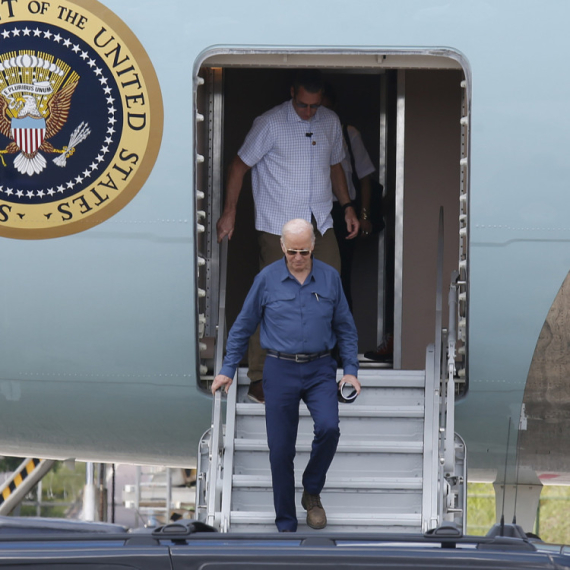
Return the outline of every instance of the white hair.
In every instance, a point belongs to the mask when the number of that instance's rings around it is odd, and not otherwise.
[[[303,219],[293,219],[284,224],[281,233],[281,241],[283,244],[287,235],[297,235],[305,233],[309,233],[311,240],[311,245],[314,246],[315,241],[315,237],[313,228],[312,224]]]

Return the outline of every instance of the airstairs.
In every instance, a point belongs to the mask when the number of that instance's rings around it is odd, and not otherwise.
[[[464,441],[454,431],[454,404],[456,369],[456,325],[459,281],[457,272],[452,275],[449,293],[449,324],[445,330],[442,326],[442,284],[443,234],[441,213],[438,252],[438,281],[436,305],[435,342],[426,348],[425,370],[396,370],[381,368],[361,368],[358,375],[363,390],[353,404],[339,403],[341,437],[321,498],[327,513],[328,531],[413,532],[428,532],[446,522],[451,522],[464,532],[466,524],[466,450]],[[219,390],[214,397],[211,428],[202,437],[199,450],[196,493],[196,517],[224,532],[276,532],[267,441],[265,427],[265,405],[247,401],[248,380],[245,368],[239,368],[226,399]],[[308,460],[313,433],[313,424],[306,406],[301,404],[295,463],[297,516],[300,530],[311,531],[305,524],[306,513],[301,507],[301,475]],[[220,305],[220,324],[216,346],[216,370],[220,369],[224,337],[224,293]],[[225,283],[225,269],[222,265],[220,283]]]
[[[321,498],[327,511],[328,529],[333,531],[420,532],[435,528],[444,520],[453,520],[463,529],[465,502],[465,445],[457,435],[454,440],[455,471],[453,480],[444,477],[440,451],[439,396],[432,374],[434,351],[432,346],[427,351],[427,372],[365,369],[358,372],[363,391],[353,404],[339,404],[341,437]],[[197,516],[223,531],[240,532],[275,531],[271,482],[263,405],[248,402],[246,396],[249,380],[243,367],[228,394],[225,431],[219,426],[209,431],[201,442],[199,474],[200,484],[197,488]],[[299,528],[305,530],[305,513],[300,506],[302,490],[300,476],[308,460],[313,433],[312,422],[305,404],[301,404],[295,465]],[[220,437],[218,450],[212,446]],[[214,407],[221,407],[221,399]]]

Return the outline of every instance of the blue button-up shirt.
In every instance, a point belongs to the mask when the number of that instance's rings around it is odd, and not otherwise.
[[[242,308],[229,334],[224,362],[220,373],[232,379],[246,349],[249,338],[261,322],[260,341],[263,348],[293,354],[310,354],[332,349],[338,343],[345,374],[358,375],[358,348],[356,327],[343,291],[339,274],[334,268],[318,260],[313,259],[311,272],[302,284],[289,272],[284,258],[263,269],[256,277]]]

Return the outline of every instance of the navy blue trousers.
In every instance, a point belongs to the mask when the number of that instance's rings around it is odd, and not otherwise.
[[[263,379],[266,413],[266,423],[271,467],[277,530],[297,531],[295,492],[294,461],[299,418],[299,406],[301,399],[305,402],[311,414],[314,424],[314,437],[309,461],[303,474],[302,485],[309,494],[318,495],[324,486],[327,472],[335,454],[340,436],[336,376],[337,364],[332,357],[328,356],[308,363],[300,363],[267,357],[264,366]]]

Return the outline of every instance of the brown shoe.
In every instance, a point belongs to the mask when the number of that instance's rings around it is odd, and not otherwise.
[[[326,513],[321,504],[320,495],[310,495],[304,490],[302,497],[302,506],[307,512],[307,517],[306,519],[308,526],[314,529],[322,529],[326,527],[327,523]]]
[[[251,381],[247,395],[249,399],[255,402],[264,404],[265,402],[263,389],[262,380],[257,381]]]

